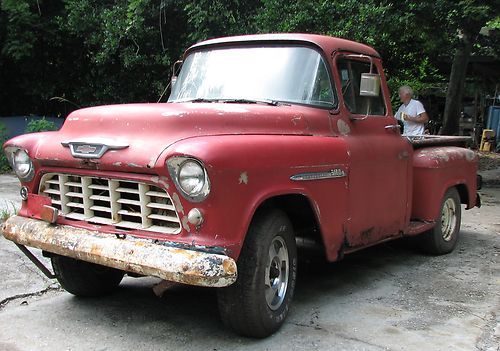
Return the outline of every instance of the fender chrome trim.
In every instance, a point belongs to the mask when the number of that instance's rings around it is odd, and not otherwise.
[[[346,177],[347,176],[347,172],[342,169],[338,168],[329,171],[321,172],[314,172],[302,173],[294,175],[290,177],[290,180],[295,181],[308,181],[315,180],[330,179]]]

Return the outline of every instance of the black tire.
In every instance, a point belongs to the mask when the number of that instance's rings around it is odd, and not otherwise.
[[[297,253],[295,239],[291,223],[285,213],[279,210],[269,210],[256,215],[249,229],[237,264],[238,270],[238,279],[234,284],[226,288],[218,289],[218,304],[223,323],[240,335],[259,338],[267,337],[279,329],[288,315],[295,287],[297,274]],[[285,263],[285,255],[288,262],[288,268]],[[279,263],[282,269],[277,269]]]
[[[461,203],[457,188],[451,188],[446,191],[441,204],[440,216],[436,221],[436,226],[418,237],[420,248],[426,253],[434,255],[441,255],[449,253],[453,251],[457,243],[461,224]]]
[[[62,287],[68,292],[77,296],[86,297],[94,297],[108,294],[116,290],[124,275],[123,271],[63,256],[56,255],[51,257],[51,262],[57,279]]]

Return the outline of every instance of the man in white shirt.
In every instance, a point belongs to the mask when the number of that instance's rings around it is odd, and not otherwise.
[[[399,108],[395,115],[396,119],[401,120],[404,125],[404,130],[403,135],[408,136],[420,136],[424,134],[424,125],[429,119],[427,114],[421,102],[417,100],[412,99],[413,91],[410,86],[403,86],[399,88],[399,97],[403,104]]]

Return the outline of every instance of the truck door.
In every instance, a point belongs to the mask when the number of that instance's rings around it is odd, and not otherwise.
[[[349,199],[346,240],[350,247],[359,247],[399,234],[409,222],[411,187],[410,157],[412,152],[410,143],[400,135],[396,121],[392,114],[388,92],[383,74],[381,91],[378,97],[359,96],[361,73],[376,73],[382,69],[379,60],[359,57],[352,55],[338,55],[336,61],[337,77],[341,90],[341,112],[338,118],[342,119],[343,131],[339,126],[339,133],[344,134],[350,154],[349,185]]]

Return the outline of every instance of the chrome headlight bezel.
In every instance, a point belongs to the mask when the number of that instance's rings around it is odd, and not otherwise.
[[[210,192],[210,181],[205,167],[203,163],[195,158],[183,156],[175,156],[168,159],[166,163],[169,173],[177,188],[185,199],[192,202],[200,202],[206,199]]]
[[[24,182],[28,182],[32,180],[34,176],[34,167],[33,162],[29,155],[28,151],[23,148],[15,146],[6,146],[5,149],[5,153],[8,161],[10,165],[16,174],[19,179]]]

